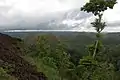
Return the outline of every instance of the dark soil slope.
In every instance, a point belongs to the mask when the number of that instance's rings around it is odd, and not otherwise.
[[[30,62],[25,61],[21,56],[21,52],[19,47],[18,44],[18,40],[11,37],[7,35],[3,34],[0,33],[0,67],[4,67],[2,68],[7,69],[9,70],[8,74],[9,74],[16,77],[18,80],[46,80],[46,78],[44,74],[40,72],[37,72],[36,68],[37,67],[28,63]]]

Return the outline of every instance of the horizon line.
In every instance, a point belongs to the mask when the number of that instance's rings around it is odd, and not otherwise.
[[[93,30],[6,30],[4,31],[2,32],[93,32],[97,33]],[[103,31],[103,33],[110,33],[108,32],[112,33],[116,32],[120,32],[120,31]]]

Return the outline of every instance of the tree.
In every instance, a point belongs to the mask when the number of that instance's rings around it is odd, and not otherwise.
[[[93,53],[92,55],[94,59],[97,53],[98,53],[101,48],[102,44],[101,46],[101,39],[100,41],[101,37],[101,33],[105,27],[106,25],[106,23],[102,21],[102,18],[104,11],[108,9],[108,8],[113,9],[114,5],[117,3],[116,0],[90,0],[88,4],[87,2],[81,9],[83,11],[87,11],[88,13],[91,12],[96,16],[99,17],[94,20],[96,21],[91,23],[96,30],[97,34],[96,35],[97,39],[94,45],[90,47],[94,47],[92,54]]]
[[[97,52],[98,47],[99,45],[99,49],[101,45],[100,44],[101,40],[100,42],[101,35],[100,37],[101,34],[100,33],[102,32],[106,25],[106,23],[102,21],[102,18],[104,11],[108,9],[108,8],[113,9],[114,5],[117,3],[116,0],[90,0],[90,2],[85,4],[81,9],[83,11],[87,11],[88,13],[91,12],[96,16],[99,17],[94,20],[96,21],[91,23],[96,30],[97,34],[96,33],[97,41],[95,43],[94,47],[95,45],[95,47],[93,55],[94,58]]]
[[[73,62],[70,62],[70,56],[65,49],[65,45],[61,43],[62,42],[58,40],[55,42],[57,42],[54,46],[53,42],[52,45],[49,37],[51,36],[47,36],[43,35],[44,36],[38,36],[36,43],[33,45],[31,45],[28,51],[28,55],[32,57],[35,61],[38,67],[42,68],[45,70],[41,70],[47,75],[48,79],[53,80],[64,80],[66,77],[67,79],[66,75],[68,71],[68,70],[71,66],[75,66],[71,63]],[[59,77],[56,77],[57,76]]]
[[[81,9],[82,11],[86,11],[88,13],[92,12],[91,13],[95,16],[97,17],[94,22],[91,23],[95,29],[97,33],[96,35],[97,39],[94,44],[93,43],[90,47],[89,45],[89,54],[91,55],[84,57],[82,57],[84,58],[80,60],[80,65],[76,68],[78,69],[76,70],[81,72],[78,72],[78,76],[79,76],[81,80],[114,80],[113,73],[114,75],[114,68],[113,64],[109,63],[106,61],[103,62],[98,60],[97,57],[98,59],[98,54],[104,55],[101,53],[104,48],[101,40],[101,33],[105,27],[106,25],[105,21],[104,23],[102,19],[102,18],[104,11],[108,9],[108,8],[113,9],[114,5],[117,3],[116,0],[90,0],[89,2],[84,5]]]

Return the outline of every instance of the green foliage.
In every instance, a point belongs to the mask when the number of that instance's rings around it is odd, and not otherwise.
[[[44,61],[39,58],[33,58],[38,69],[38,71],[43,72],[48,78],[48,80],[60,80],[60,76],[57,69],[56,69],[54,64],[51,64],[51,62],[46,63],[48,64],[44,63],[45,59]],[[53,62],[52,61],[52,63],[53,63]]]
[[[94,75],[92,75],[94,70],[96,69],[96,66],[98,66],[98,62],[95,60],[94,60],[92,56],[85,56],[87,57],[82,57],[84,58],[80,60],[80,64],[77,66],[76,70],[80,79],[83,80],[93,80],[90,78]]]
[[[0,80],[5,80],[9,79],[9,76],[8,76],[6,71],[2,68],[0,66]]]
[[[87,11],[88,13],[91,12],[96,16],[97,15],[101,12],[105,12],[103,11],[107,10],[107,8],[113,9],[114,5],[115,3],[116,5],[116,0],[90,0],[90,2],[85,4],[81,9],[83,11]]]
[[[39,41],[37,38],[38,43],[37,41],[36,44],[32,45],[31,46],[28,51],[27,55],[33,59],[34,60],[28,61],[32,63],[30,64],[35,64],[40,72],[44,72],[44,73],[48,78],[48,80],[62,80],[60,79],[67,80],[117,80],[118,76],[117,78],[115,71],[114,66],[108,59],[109,59],[109,53],[106,48],[105,50],[103,47],[104,47],[101,41],[98,42],[98,46],[99,46],[97,50],[98,51],[95,58],[92,57],[94,50],[95,43],[90,46],[88,46],[88,49],[92,47],[93,48],[90,56],[83,57],[80,61],[79,65],[77,67],[73,64],[70,61],[71,56],[68,54],[67,53],[64,47],[66,47],[59,41],[58,41],[56,46],[52,47],[52,46],[49,42],[49,40],[47,36],[46,39],[42,40],[43,39],[39,37]],[[42,53],[40,51],[47,54],[45,54],[41,56]],[[42,48],[47,46],[49,45],[49,47],[47,48]],[[40,37],[44,37],[46,36],[42,36]],[[116,78],[114,77],[116,76]],[[40,46],[42,47],[39,47]],[[48,50],[50,51],[47,51]]]
[[[98,47],[96,49],[96,53],[98,53],[103,49],[103,45],[101,41],[99,39],[98,44],[97,41],[93,44],[89,45],[88,48],[89,55],[91,55],[92,56],[94,52],[95,48],[95,44],[96,46],[96,42]]]
[[[96,31],[99,33],[105,28],[106,24],[105,22],[100,22],[99,19],[96,19],[95,22],[90,23],[94,26],[92,27],[95,27]],[[102,16],[101,14],[100,16]]]
[[[85,66],[88,67],[86,66],[90,67],[92,65],[97,65],[97,61],[92,58],[94,57],[90,56],[85,56],[87,57],[82,57],[84,58],[80,60],[80,64]]]
[[[0,80],[18,80],[13,77],[7,74],[7,71],[9,70],[6,70],[1,67],[0,68]]]
[[[47,36],[38,36],[36,43],[30,46],[27,53],[28,55],[29,56],[33,58],[36,64],[40,70],[41,71],[43,71],[47,76],[50,80],[58,80],[60,79],[55,79],[58,78],[60,78],[65,79],[66,71],[68,68],[72,66],[72,63],[70,61],[70,55],[67,54],[65,50],[64,46],[58,39],[57,44],[58,45],[54,45],[54,46],[50,44],[50,41],[49,41]],[[57,78],[54,77],[54,78],[51,76],[56,75],[56,77]]]
[[[114,73],[115,75],[114,68],[113,64],[104,62],[99,62],[95,60],[94,59],[92,56],[88,56],[84,57],[84,58],[80,60],[80,64],[76,69],[76,71],[80,79],[81,80],[115,80]]]

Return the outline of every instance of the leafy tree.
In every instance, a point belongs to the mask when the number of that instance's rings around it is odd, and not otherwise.
[[[97,17],[94,22],[91,23],[95,29],[97,33],[96,35],[97,39],[93,45],[89,46],[89,56],[83,57],[84,58],[80,60],[80,65],[76,68],[78,68],[80,72],[78,72],[79,76],[81,80],[114,80],[113,73],[114,75],[114,68],[113,64],[109,63],[105,61],[103,62],[98,60],[98,54],[104,55],[101,53],[103,49],[104,48],[102,43],[101,40],[101,33],[105,27],[106,25],[106,23],[102,21],[102,18],[104,11],[108,9],[108,8],[113,9],[114,5],[116,4],[116,0],[90,0],[89,2],[84,5],[81,9],[83,11],[87,11],[88,13],[91,12]],[[101,56],[100,58],[102,58]]]
[[[61,43],[62,42],[58,40],[56,45],[52,45],[50,41],[49,40],[48,36],[44,36],[46,35],[42,36],[38,36],[37,40],[36,38],[36,43],[33,45],[31,45],[27,53],[28,53],[28,55],[32,57],[35,61],[36,64],[37,62],[36,66],[37,64],[39,68],[40,67],[39,69],[45,73],[48,77],[51,80],[61,80],[59,79],[63,80],[67,77],[66,76],[67,71],[69,68],[74,66],[70,61],[70,56],[66,51],[64,45],[65,47],[65,45]],[[54,79],[52,74],[55,74],[57,76],[59,76],[55,78],[54,76]],[[44,70],[41,70],[40,68],[43,67],[42,69]],[[42,65],[44,66],[41,66]]]

